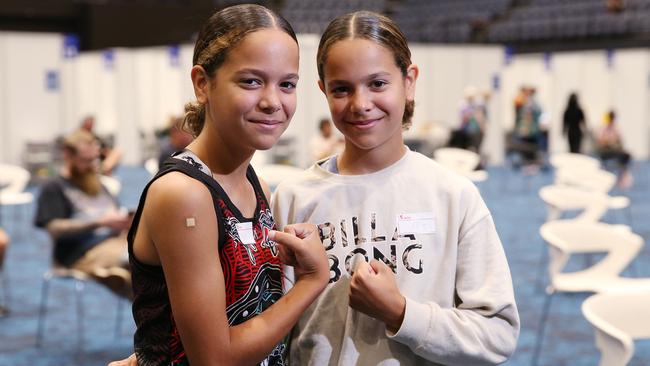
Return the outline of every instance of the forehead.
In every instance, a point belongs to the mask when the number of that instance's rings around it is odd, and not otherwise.
[[[91,158],[99,154],[100,147],[98,143],[94,142],[83,142],[76,145],[76,156],[83,158]]]
[[[326,57],[324,67],[325,75],[325,79],[336,78],[341,75],[358,76],[373,74],[383,72],[400,72],[395,62],[393,53],[387,48],[373,41],[360,38],[351,38],[336,42],[331,46]]]
[[[234,47],[230,50],[222,68],[235,69],[260,69],[269,72],[276,72],[284,74],[289,73],[298,73],[299,51],[296,41],[290,36],[282,30],[273,28],[267,28],[255,31],[247,35]]]

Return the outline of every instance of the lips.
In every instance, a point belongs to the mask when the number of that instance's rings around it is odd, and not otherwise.
[[[279,120],[261,119],[263,120],[248,120],[252,123],[259,129],[262,131],[266,131],[270,132],[282,127],[284,123],[283,121]]]
[[[347,121],[348,124],[352,125],[357,128],[362,129],[369,129],[373,127],[380,122],[383,117],[382,118],[370,119],[351,121]]]

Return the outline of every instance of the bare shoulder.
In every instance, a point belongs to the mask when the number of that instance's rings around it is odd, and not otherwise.
[[[199,181],[179,172],[170,172],[152,183],[147,194],[147,201],[151,202],[151,206],[160,208],[165,207],[181,209],[194,209],[205,204],[207,202],[211,202],[211,196],[207,187]]]

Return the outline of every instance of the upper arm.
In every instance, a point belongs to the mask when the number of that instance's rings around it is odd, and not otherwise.
[[[46,228],[52,220],[60,218],[69,218],[72,214],[72,209],[60,187],[53,181],[49,181],[43,186],[37,202],[37,207],[34,222],[37,227]]]
[[[209,191],[203,184],[180,173],[170,173],[159,179],[150,187],[144,211],[144,221],[163,268],[175,321],[190,362],[198,364],[205,364],[217,362],[213,357],[227,357],[226,346],[229,342],[229,326],[226,316],[225,286],[218,251],[218,226],[212,198]],[[223,352],[214,352],[219,347]]]

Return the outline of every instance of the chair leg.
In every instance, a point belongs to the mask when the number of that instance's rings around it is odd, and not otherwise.
[[[78,349],[81,350],[83,349],[84,335],[84,328],[83,324],[84,318],[84,313],[82,299],[82,292],[84,288],[84,282],[77,280],[75,280],[75,292],[77,312],[78,339]]]
[[[44,328],[44,324],[46,315],[50,281],[52,277],[51,273],[46,273],[43,277],[43,281],[41,295],[41,300],[39,308],[39,314],[37,330],[36,347],[41,347],[42,343]]]
[[[548,249],[546,243],[542,243],[542,251],[539,258],[537,274],[537,287],[540,292],[544,291],[544,281],[546,264],[548,263]]]
[[[552,297],[554,296],[554,292],[546,295],[538,328],[536,338],[536,342],[531,362],[531,366],[537,366],[539,358],[541,351],[543,340],[545,327],[550,309]]]

